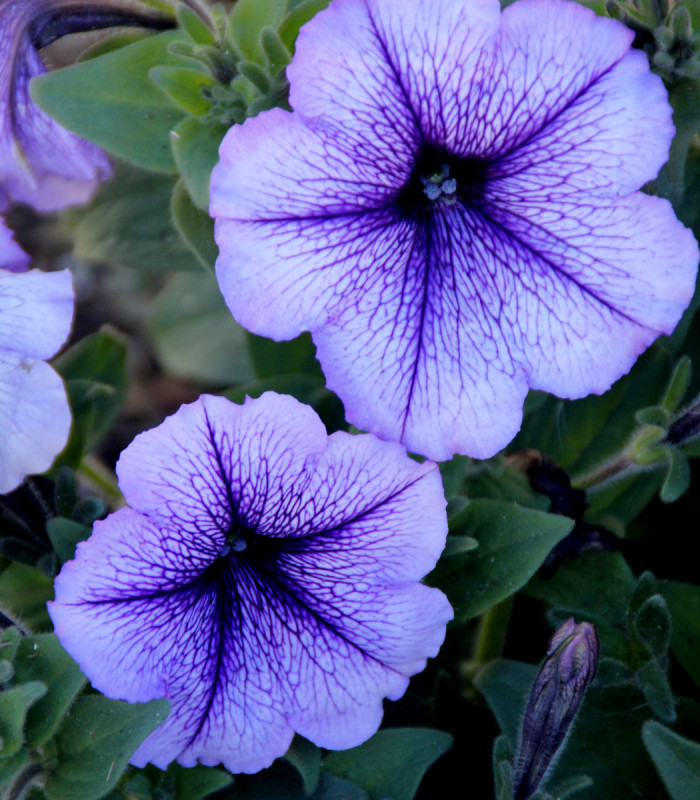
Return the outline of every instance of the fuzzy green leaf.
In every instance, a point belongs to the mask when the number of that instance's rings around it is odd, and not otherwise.
[[[59,731],[56,740],[60,762],[46,784],[47,800],[98,800],[106,795],[119,781],[132,754],[139,745],[167,716],[169,705],[168,700],[155,700],[148,703],[128,703],[109,699],[97,695],[83,696],[74,704]]]
[[[445,591],[455,610],[455,620],[465,621],[481,613],[517,591],[533,576],[553,547],[573,529],[573,521],[567,517],[550,514],[501,501],[489,500],[473,500],[450,521],[453,532],[478,540],[478,548],[441,561],[429,577],[429,583]]]
[[[642,735],[645,746],[672,800],[696,800],[700,795],[700,745],[681,736],[655,721],[650,720],[643,725]]]
[[[176,169],[169,143],[169,133],[185,113],[149,79],[149,71],[155,66],[181,66],[184,62],[169,51],[171,43],[187,40],[185,34],[179,31],[167,31],[82,63],[49,72],[32,80],[32,96],[39,106],[67,128],[104,148],[115,156],[149,170],[171,172]]]
[[[78,666],[62,647],[55,635],[46,633],[22,638],[15,663],[15,674],[13,682],[17,684],[39,679],[47,685],[47,693],[42,697],[28,710],[26,726],[26,742],[31,747],[38,747],[44,744],[54,735],[68,710],[87,681]]]
[[[390,797],[394,800],[412,800],[427,769],[452,746],[452,737],[441,731],[419,728],[387,729],[380,731],[362,745],[348,750],[329,753],[324,760],[323,769],[360,786],[368,792],[372,800]]]

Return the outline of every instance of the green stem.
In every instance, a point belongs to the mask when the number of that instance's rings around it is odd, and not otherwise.
[[[29,765],[18,777],[14,784],[6,796],[8,800],[19,800],[24,797],[26,792],[30,787],[33,782],[41,773],[41,767],[35,763]]]
[[[633,465],[631,461],[626,453],[622,453],[614,460],[604,464],[598,468],[580,477],[572,479],[572,485],[574,488],[586,490],[606,481],[613,477],[622,473]]]
[[[475,667],[482,666],[499,657],[502,653],[511,612],[513,599],[512,595],[491,608],[482,615],[479,621],[474,642],[471,665]]]
[[[93,456],[85,454],[76,472],[77,476],[95,489],[102,492],[111,505],[118,507],[125,504],[125,500],[118,486],[117,479],[113,472],[106,467],[97,459]]]

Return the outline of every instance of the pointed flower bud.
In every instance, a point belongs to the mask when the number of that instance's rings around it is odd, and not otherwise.
[[[565,740],[583,698],[586,689],[594,676],[598,661],[598,642],[594,625],[585,622],[578,624],[571,618],[560,626],[551,639],[547,656],[536,678],[524,717],[513,783],[513,800],[527,800],[537,789],[545,774]]]

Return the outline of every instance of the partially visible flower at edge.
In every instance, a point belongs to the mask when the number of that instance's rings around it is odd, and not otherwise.
[[[629,50],[634,34],[620,23],[565,0],[518,0],[500,13],[499,0],[334,0],[300,31],[289,75],[292,113],[275,108],[232,128],[223,140],[211,183],[211,213],[216,219],[218,281],[235,318],[253,332],[280,340],[311,330],[328,384],[344,402],[347,418],[356,425],[438,461],[459,453],[484,458],[505,447],[521,426],[523,400],[530,387],[571,399],[607,390],[660,333],[671,333],[693,294],[699,248],[665,200],[637,192],[665,163],[674,131],[666,91],[642,52]]]
[[[520,741],[513,780],[513,800],[527,800],[537,789],[565,741],[588,686],[594,678],[598,663],[599,647],[595,627],[586,621],[578,624],[571,617],[557,629],[551,639],[546,658],[539,671],[532,689],[523,721]]]
[[[28,93],[31,78],[47,71],[30,38],[29,31],[32,22],[47,9],[85,6],[73,0],[0,0],[0,210],[12,202],[25,203],[40,211],[55,211],[70,205],[86,202],[100,181],[112,174],[109,160],[100,148],[63,128],[35,104]]]
[[[69,335],[73,318],[74,298],[71,273],[67,270],[49,273],[36,270],[27,270],[29,259],[13,240],[4,223],[0,219],[0,493],[6,493],[18,486],[27,474],[41,473],[50,467],[53,460],[67,442],[71,424],[71,415],[64,385],[60,377],[45,361],[57,352]]]
[[[175,758],[184,766],[224,764],[232,772],[257,772],[287,751],[295,731],[323,748],[340,749],[357,745],[374,733],[382,719],[382,698],[398,699],[405,692],[410,676],[422,670],[441,645],[452,610],[443,593],[418,582],[434,566],[444,546],[447,529],[444,492],[437,465],[409,460],[403,447],[366,435],[328,434],[313,410],[290,397],[268,393],[239,407],[222,397],[206,396],[181,408],[156,428],[139,435],[121,455],[117,468],[120,486],[130,506],[95,524],[92,538],[78,546],[75,561],[66,563],[56,581],[56,600],[48,605],[57,636],[97,689],[108,696],[133,702],[165,697],[171,701],[171,715],[140,746],[130,761],[139,767],[150,761],[163,769]]]

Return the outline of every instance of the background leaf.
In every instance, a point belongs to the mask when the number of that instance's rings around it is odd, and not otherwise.
[[[164,172],[176,172],[176,167],[170,146],[169,134],[185,113],[148,78],[152,67],[164,65],[179,66],[183,61],[169,52],[170,44],[187,40],[180,31],[166,31],[79,64],[46,73],[33,79],[31,83],[32,96],[36,103],[65,127],[102,147],[112,154],[145,169]]]
[[[350,750],[330,752],[323,761],[324,769],[363,788],[373,800],[391,797],[395,800],[412,800],[423,776],[432,763],[451,747],[452,737],[441,731],[419,728],[381,730],[363,744]]]
[[[573,529],[573,521],[569,518],[522,507],[512,503],[484,499],[472,501],[451,520],[452,535],[465,535],[478,541],[478,547],[461,554],[442,559],[428,578],[429,583],[443,590],[454,607],[456,621],[464,621],[476,616],[512,594],[525,584],[541,565],[552,548]]]
[[[648,721],[643,727],[642,732],[644,743],[670,795],[673,800],[696,800],[700,795],[700,744],[688,740],[655,721]]]

